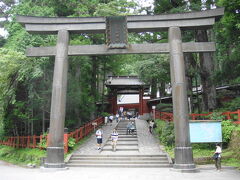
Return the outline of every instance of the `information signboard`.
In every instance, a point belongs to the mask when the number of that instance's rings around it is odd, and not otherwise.
[[[189,122],[190,132],[190,142],[193,143],[201,143],[218,142],[222,142],[222,134],[221,121],[219,121],[213,120],[215,121],[209,120],[194,120]]]

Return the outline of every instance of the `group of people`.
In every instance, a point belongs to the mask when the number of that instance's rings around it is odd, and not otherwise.
[[[102,146],[103,136],[103,132],[101,128],[99,128],[96,132],[97,145],[97,149],[100,150],[101,150]],[[116,129],[114,128],[111,134],[112,148],[113,151],[116,151],[116,149],[118,138],[118,133]],[[135,129],[135,125],[134,122],[129,121],[127,125],[127,134],[132,134],[132,136],[134,132],[136,128]]]
[[[101,128],[99,128],[96,132],[97,144],[98,148],[96,149],[101,150],[102,146],[103,134],[103,132]],[[112,148],[113,151],[116,151],[116,147],[118,138],[118,133],[116,129],[114,128],[111,134]]]

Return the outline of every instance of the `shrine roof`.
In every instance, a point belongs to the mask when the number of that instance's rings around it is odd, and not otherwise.
[[[107,85],[105,86],[123,86],[121,85],[126,86],[126,85],[133,86],[142,86],[146,85],[145,83],[140,80],[137,76],[109,76],[105,84]]]

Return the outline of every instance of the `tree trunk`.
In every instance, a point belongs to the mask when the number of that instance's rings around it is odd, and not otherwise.
[[[80,83],[81,73],[81,68],[82,67],[78,66],[77,65],[76,70],[75,78],[77,82],[77,90],[79,93],[78,101],[81,102],[81,97],[82,91]],[[79,106],[75,106],[74,111],[74,113],[77,118],[76,117],[77,121],[77,127],[80,127],[82,124],[82,120],[80,111]]]
[[[96,103],[97,97],[97,88],[96,84],[97,80],[96,76],[97,74],[97,58],[96,56],[92,56],[92,70],[91,85],[91,94],[94,100],[93,102],[95,106]],[[94,119],[96,115],[97,114],[93,111],[91,111],[90,119]]]
[[[45,108],[43,107],[45,107],[43,104],[42,113],[42,132],[44,135],[45,131]]]
[[[105,108],[104,103],[104,90],[106,78],[106,62],[105,60],[104,60],[103,64],[104,62],[103,67],[103,77],[102,86],[101,91],[102,89],[101,93],[102,97],[101,96],[102,103],[101,108],[101,112],[104,112]]]
[[[160,94],[160,98],[164,97],[166,95],[165,90],[165,82],[161,82],[160,85],[159,90]]]
[[[155,79],[152,79],[151,86],[151,98],[156,98],[157,90],[157,83]]]
[[[186,79],[187,91],[189,110],[190,113],[193,112],[193,94],[192,87],[193,89],[192,82],[192,77],[193,79],[191,72],[191,68],[193,68],[193,66],[194,58],[192,53],[184,53],[185,69],[185,75]]]
[[[203,89],[202,95],[203,99],[203,111],[211,111],[215,109],[216,107],[216,88],[213,82],[213,77],[214,67],[213,58],[211,53],[200,53],[199,57],[200,59],[200,71],[201,81]],[[199,42],[207,42],[208,40],[207,31],[205,30],[198,30],[196,33],[196,40]]]

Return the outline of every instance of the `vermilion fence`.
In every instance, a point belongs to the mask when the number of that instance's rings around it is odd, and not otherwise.
[[[240,124],[240,109],[236,110],[238,111],[230,112],[224,112],[220,115],[224,115],[226,118],[227,119],[231,119],[236,120],[232,122],[236,124]],[[156,110],[155,113],[155,118],[160,119],[167,121],[173,121],[173,113],[165,112],[161,112]],[[209,119],[209,115],[213,113],[211,111],[210,113],[202,114],[189,114],[190,119],[192,120],[205,119]],[[235,113],[238,116],[234,116]]]
[[[85,124],[81,127],[72,132],[64,134],[64,152],[67,153],[68,151],[68,141],[70,137],[74,138],[76,142],[78,142],[83,138],[88,135],[96,128],[103,124],[104,120],[104,118],[102,117],[100,117]],[[32,135],[34,136],[26,136],[8,137],[4,137],[4,140],[0,140],[0,144],[3,145],[19,148],[40,148],[38,145],[40,141],[41,141],[43,137],[42,135],[40,136]]]

